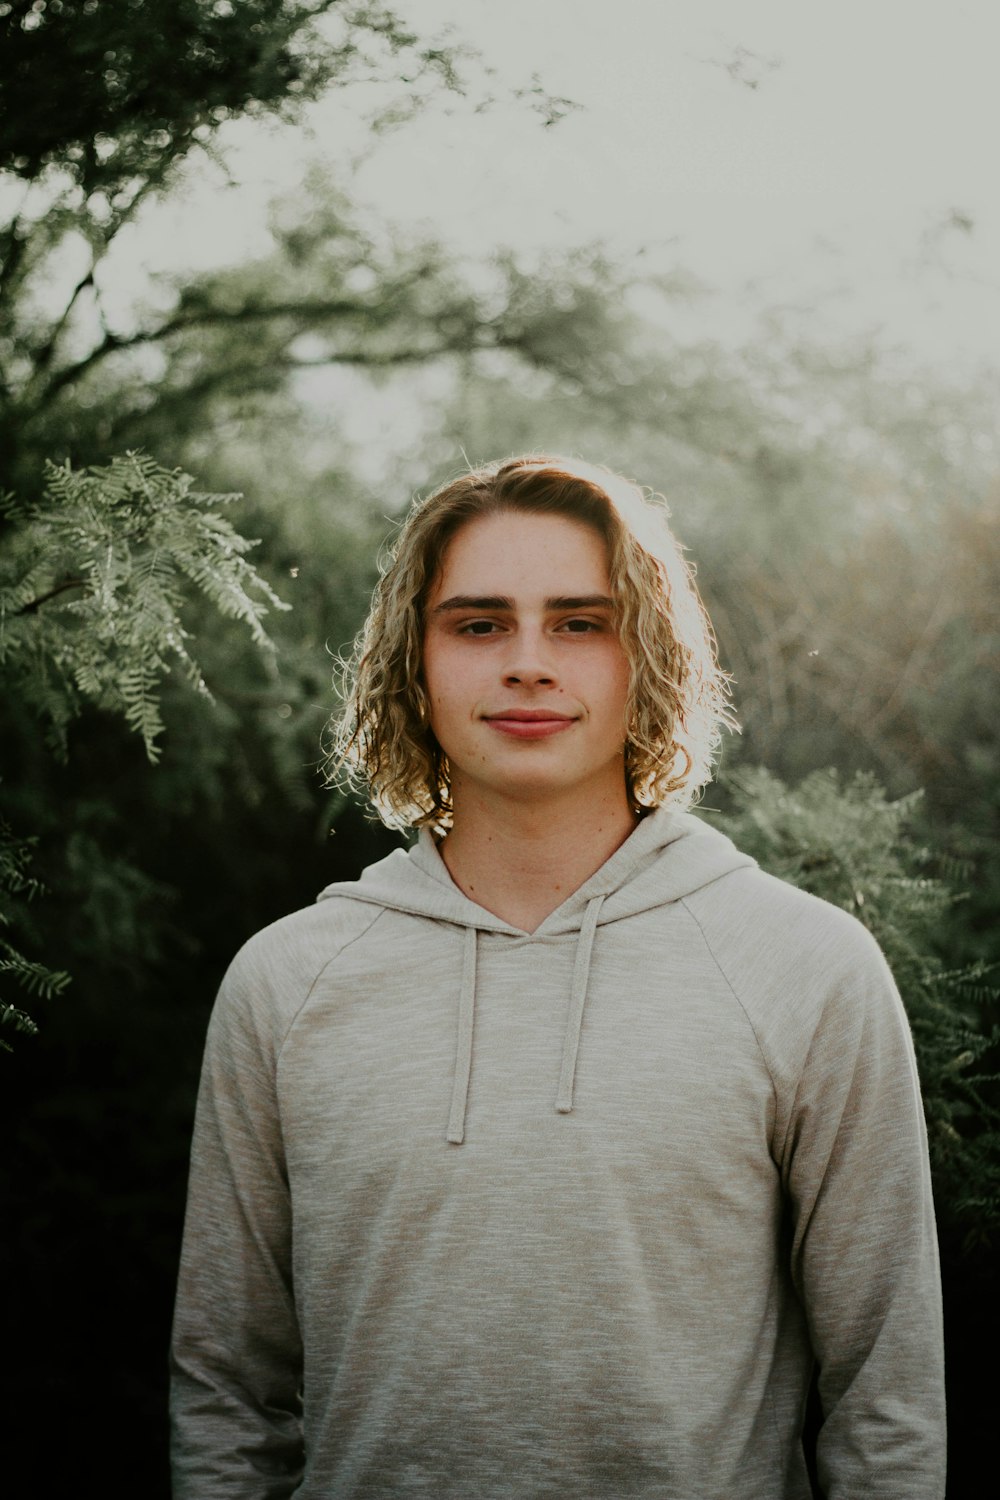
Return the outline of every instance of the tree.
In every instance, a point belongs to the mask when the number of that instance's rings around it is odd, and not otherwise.
[[[346,195],[319,169],[308,181],[305,203],[278,204],[271,218],[272,253],[236,267],[172,282],[169,310],[147,318],[126,335],[107,331],[78,356],[60,366],[20,415],[21,462],[35,462],[35,451],[63,443],[78,462],[125,447],[174,448],[191,436],[205,449],[236,412],[266,423],[284,409],[298,376],[333,367],[378,377],[499,354],[521,369],[598,372],[619,354],[629,326],[617,312],[617,279],[596,253],[530,275],[506,257],[475,283],[436,241],[404,242],[363,224]]]
[[[368,337],[387,331],[387,341],[364,357],[373,364],[424,358],[457,345],[475,312],[461,288],[450,302],[442,294],[447,278],[438,255],[399,256],[397,266],[381,265],[375,295],[352,288],[342,275],[361,245],[341,233],[309,286],[281,290],[249,276],[243,291],[206,280],[196,287],[178,287],[174,308],[119,326],[106,313],[102,293],[110,253],[122,231],[151,199],[171,188],[192,152],[215,153],[220,129],[230,121],[276,115],[289,120],[327,90],[375,80],[394,86],[381,114],[395,123],[437,87],[462,91],[471,56],[467,49],[417,37],[390,7],[371,0],[349,5],[343,0],[104,0],[6,0],[0,7],[3,84],[0,109],[0,487],[37,487],[42,456],[94,459],[109,451],[77,453],[73,442],[115,440],[95,419],[85,433],[80,428],[80,383],[110,361],[118,363],[117,380],[128,383],[119,354],[164,346],[169,355],[228,326],[284,329],[290,336],[343,323],[348,345],[336,356],[349,362],[360,357],[351,335],[361,324]],[[420,285],[435,286],[439,334],[408,340],[407,313],[421,319]],[[534,82],[517,91],[550,121],[568,107]],[[284,246],[302,263],[305,245],[289,233]],[[393,319],[401,320],[402,348],[392,351]]]
[[[2,508],[13,527],[0,566],[0,663],[7,695],[28,704],[45,727],[52,750],[64,759],[69,727],[86,702],[120,714],[141,739],[151,762],[157,760],[163,724],[159,708],[159,684],[172,659],[197,691],[209,695],[181,616],[186,589],[199,590],[220,616],[243,621],[258,649],[270,647],[261,622],[267,609],[286,608],[247,560],[249,544],[219,512],[234,496],[193,494],[189,477],[161,469],[151,460],[131,455],[100,470],[78,472],[49,465],[47,488],[41,501],[25,502],[9,497]],[[31,840],[14,837],[6,822],[0,823],[0,888],[8,897],[37,896],[43,887],[29,872]],[[51,997],[66,986],[67,973],[50,971],[2,939],[0,967],[30,993]],[[0,995],[0,1023],[24,1032],[37,1029],[29,1014]],[[17,907],[0,913],[0,923],[9,926]]]

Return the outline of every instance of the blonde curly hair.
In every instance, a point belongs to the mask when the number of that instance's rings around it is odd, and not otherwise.
[[[629,796],[637,810],[667,803],[688,806],[709,779],[723,728],[736,727],[729,701],[729,679],[718,665],[714,634],[680,547],[670,531],[666,503],[607,470],[561,457],[527,455],[476,468],[411,507],[375,589],[368,619],[342,672],[342,712],[331,721],[331,776],[363,791],[388,827],[427,826],[444,833],[452,821],[449,765],[432,731],[422,669],[425,606],[451,538],[468,520],[504,512],[557,515],[592,527],[604,539],[620,638],[630,666],[625,764]]]

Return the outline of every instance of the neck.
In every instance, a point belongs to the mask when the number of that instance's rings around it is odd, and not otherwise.
[[[453,880],[470,899],[510,924],[531,932],[602,866],[630,835],[638,822],[622,787],[621,794],[580,804],[576,797],[570,805],[519,803],[498,806],[473,798],[456,797],[454,825],[439,849]]]

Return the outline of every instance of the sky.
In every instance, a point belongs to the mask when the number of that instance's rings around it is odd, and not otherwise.
[[[706,291],[677,312],[679,336],[739,342],[752,337],[762,308],[784,307],[819,341],[871,335],[950,376],[1000,364],[999,7],[991,0],[843,0],[834,5],[795,0],[489,0],[411,0],[396,7],[422,36],[449,27],[493,68],[493,107],[476,112],[477,83],[468,102],[438,99],[407,125],[371,146],[364,121],[375,90],[341,90],[314,108],[303,128],[240,124],[227,135],[232,185],[224,189],[211,169],[195,174],[186,194],[151,213],[122,247],[124,285],[141,270],[226,262],[265,247],[266,204],[272,195],[294,189],[308,161],[364,158],[351,177],[351,192],[377,220],[437,235],[474,260],[508,244],[527,256],[603,239],[628,263],[686,272]],[[512,92],[537,74],[551,94],[568,96],[576,106],[551,127]]]

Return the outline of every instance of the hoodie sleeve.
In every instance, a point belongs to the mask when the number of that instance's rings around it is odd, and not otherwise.
[[[780,1160],[792,1216],[792,1275],[807,1314],[817,1364],[823,1420],[816,1451],[821,1489],[827,1500],[887,1500],[904,1495],[910,1500],[939,1500],[944,1493],[945,1446],[940,1282],[924,1120],[908,1023],[891,975],[874,941],[857,923],[837,921],[823,989],[786,1115]]]
[[[241,952],[225,978],[210,1023],[195,1123],[187,1212],[172,1344],[172,1465],[175,1500],[281,1500],[293,1492],[301,1476],[303,1459],[300,1414],[302,1350],[292,1290],[290,1201],[275,1083],[280,1013],[274,997],[273,966],[262,959],[267,950],[258,937]]]

